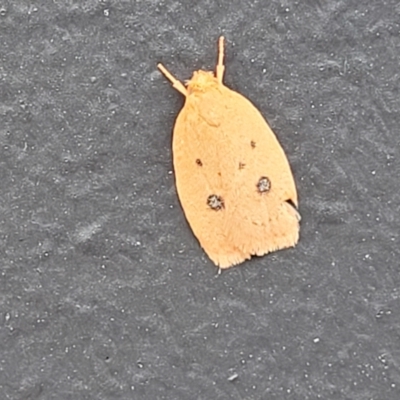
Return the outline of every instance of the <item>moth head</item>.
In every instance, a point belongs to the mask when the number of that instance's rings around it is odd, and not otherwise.
[[[187,83],[188,93],[199,92],[204,92],[209,89],[213,87],[218,87],[218,82],[213,73],[208,71],[199,70],[194,72],[192,77]]]

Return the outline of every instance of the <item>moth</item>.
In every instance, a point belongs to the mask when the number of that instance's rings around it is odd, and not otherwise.
[[[273,251],[294,246],[298,242],[300,214],[297,210],[298,201],[295,183],[287,158],[275,135],[259,111],[247,98],[225,86],[223,82],[224,70],[224,37],[219,37],[218,61],[214,72],[200,70],[194,72],[192,77],[185,85],[175,78],[161,63],[158,68],[172,84],[185,98],[185,103],[176,120],[173,132],[173,160],[177,192],[184,212],[192,231],[211,260],[222,269],[241,263],[254,255],[261,256]]]

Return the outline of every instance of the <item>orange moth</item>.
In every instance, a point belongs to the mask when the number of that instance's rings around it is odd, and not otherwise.
[[[300,216],[296,208],[298,204],[295,183],[285,154],[276,137],[261,114],[249,100],[223,85],[224,65],[224,38],[220,36],[218,59],[215,73],[201,70],[195,72],[185,86],[173,76],[162,64],[158,64],[159,69],[179,92],[185,96],[185,103],[176,120],[173,135],[173,159],[177,191],[186,217],[195,235],[203,248],[213,262],[222,269],[238,264],[254,255],[260,256],[276,250],[294,246],[298,242]]]

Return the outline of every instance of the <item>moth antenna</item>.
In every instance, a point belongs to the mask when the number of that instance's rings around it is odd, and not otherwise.
[[[182,94],[186,97],[187,95],[187,91],[186,87],[169,72],[160,62],[157,66],[158,68],[172,84],[173,87]]]
[[[224,74],[225,67],[224,64],[224,38],[222,35],[219,39],[218,46],[218,62],[216,68],[216,76],[219,83],[222,83]]]

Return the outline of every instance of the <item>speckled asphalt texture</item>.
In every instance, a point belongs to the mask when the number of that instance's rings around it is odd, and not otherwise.
[[[13,400],[106,399],[251,399],[398,400],[400,396],[400,73],[400,3],[396,0],[280,1],[196,0],[147,1],[51,0],[0,1],[0,398]],[[226,85],[252,100],[272,126],[288,156],[297,183],[302,217],[300,242],[297,247],[252,260],[218,275],[187,225],[175,191],[171,151],[171,131],[184,100],[155,68],[161,61],[181,80],[189,79],[194,69],[213,69],[216,59],[216,41],[222,33],[226,38]]]

